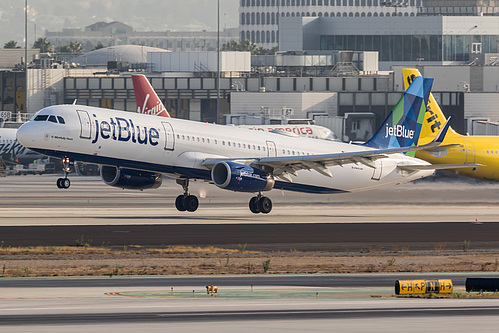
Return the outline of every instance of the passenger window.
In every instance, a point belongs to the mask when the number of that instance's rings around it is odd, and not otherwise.
[[[218,142],[215,138],[214,143],[217,144],[218,144]]]
[[[232,143],[228,142],[228,146],[231,146],[231,144]]]
[[[210,139],[208,137],[207,142],[208,143],[210,143]]]
[[[258,146],[258,150],[261,150],[261,148],[262,147]]]
[[[185,140],[185,136],[183,134],[182,136],[182,140]]]
[[[180,139],[180,135],[177,134],[177,139]]]
[[[58,122],[61,124],[65,124],[65,121],[63,117],[59,116],[57,116]]]
[[[202,138],[202,142],[204,143],[205,142],[205,138]]]
[[[239,142],[238,144],[238,148],[241,148],[241,144]]]
[[[50,115],[48,119],[48,121],[55,123],[57,123],[57,120],[55,116],[54,115]]]
[[[225,145],[225,141],[222,141],[222,145]]]
[[[34,121],[46,121],[48,117],[48,115],[39,115],[35,117]]]

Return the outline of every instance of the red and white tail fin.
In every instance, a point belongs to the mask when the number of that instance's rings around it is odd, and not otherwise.
[[[151,85],[145,75],[132,75],[132,79],[134,90],[136,102],[137,110],[138,113],[154,115],[166,117],[170,117],[165,107],[159,98]]]

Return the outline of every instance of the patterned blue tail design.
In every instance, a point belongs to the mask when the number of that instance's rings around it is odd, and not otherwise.
[[[394,148],[416,146],[418,141],[432,85],[434,79],[423,77],[416,77],[394,108],[371,139],[363,145],[375,148]]]

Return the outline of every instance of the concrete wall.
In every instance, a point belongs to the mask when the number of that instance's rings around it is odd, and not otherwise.
[[[147,60],[153,72],[202,72],[204,71],[217,72],[217,52],[149,52],[147,55]],[[220,70],[223,72],[249,72],[251,69],[251,57],[250,52],[229,52],[225,51],[220,53]]]
[[[491,121],[495,122],[499,121],[499,93],[465,93],[464,96],[465,118],[486,118]]]
[[[282,108],[292,108],[294,111],[292,118],[308,118],[311,113],[327,113],[330,115],[337,115],[337,93],[331,92],[318,93],[314,92],[300,93],[302,92],[293,93],[289,92],[273,93],[267,92],[263,93],[241,92],[231,92],[231,113],[238,114],[242,113],[253,114],[260,114],[266,108],[277,116],[281,113]]]
[[[64,78],[66,73],[66,69],[28,69],[28,98],[27,113],[32,115],[41,109],[49,105],[62,103],[64,86]],[[44,89],[44,85],[44,81],[47,89]]]

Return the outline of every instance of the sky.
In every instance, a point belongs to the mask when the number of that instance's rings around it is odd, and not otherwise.
[[[216,0],[28,0],[28,43],[30,48],[35,38],[44,37],[46,30],[53,31],[60,31],[64,28],[83,28],[96,22],[103,21],[108,22],[119,21],[133,27],[135,31],[196,30],[207,30],[216,31],[217,25]],[[0,47],[10,40],[16,41],[18,45],[24,47],[24,0],[0,0]],[[229,28],[238,26],[238,12],[239,0],[220,0],[220,26]]]

